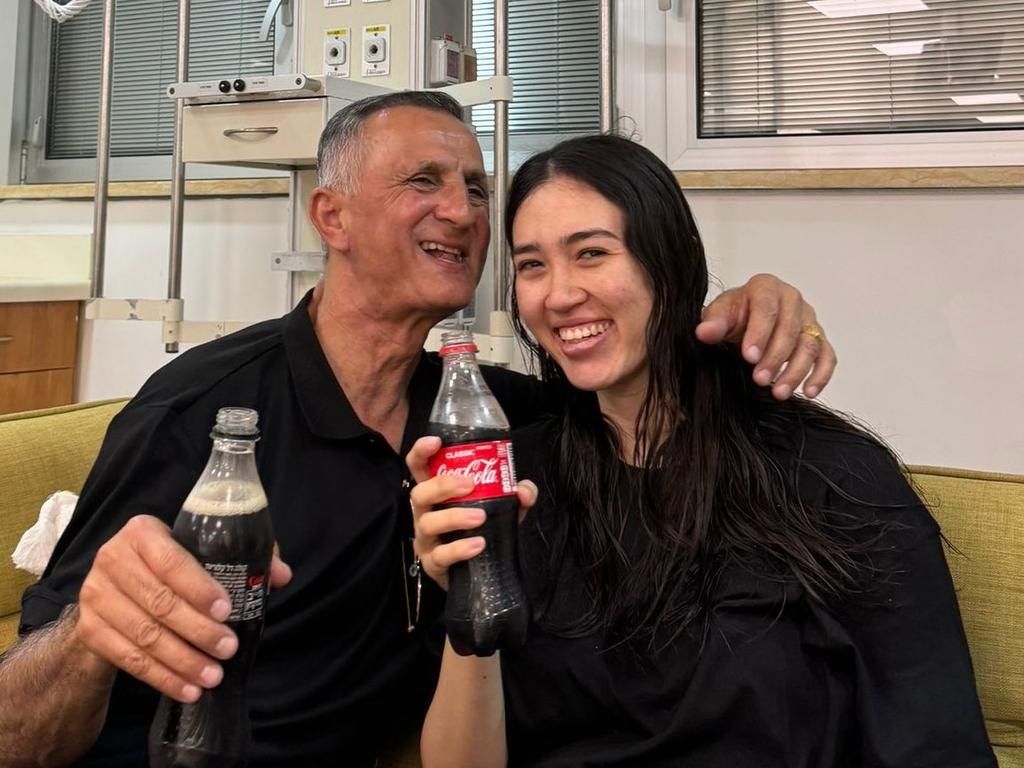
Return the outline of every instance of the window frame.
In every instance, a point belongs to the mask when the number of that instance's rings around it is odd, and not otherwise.
[[[697,137],[697,49],[696,0],[684,0],[667,13],[664,44],[666,94],[675,90],[681,98],[665,99],[664,118],[666,129],[664,158],[674,171],[747,170],[809,170],[919,167],[924,168],[950,168],[987,166],[1006,167],[1024,165],[1024,130],[856,135],[806,135],[711,139]],[[644,43],[649,46],[654,42],[645,37]]]
[[[30,0],[20,0],[20,11],[30,13],[28,36],[18,36],[16,47],[16,84],[12,118],[11,149],[12,166],[8,171],[8,182],[14,184],[18,182],[19,168],[13,161],[19,154],[22,139],[29,136],[34,116],[42,115],[47,120],[50,77],[50,58],[51,50],[50,19]],[[97,158],[51,159],[45,157],[45,147],[30,147],[26,175],[26,184],[44,184],[94,182],[97,170]],[[109,182],[166,180],[171,178],[172,155],[141,156],[110,157],[108,169]],[[286,176],[288,171],[219,164],[186,163],[185,174],[187,179],[261,178]],[[275,54],[275,68],[283,66],[282,58],[294,57],[292,46],[293,35],[276,35]]]

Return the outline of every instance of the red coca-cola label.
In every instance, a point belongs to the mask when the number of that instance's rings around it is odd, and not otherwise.
[[[444,475],[469,476],[477,484],[471,493],[448,502],[461,502],[515,495],[516,481],[511,441],[499,440],[442,447],[430,460],[429,466],[432,476]]]

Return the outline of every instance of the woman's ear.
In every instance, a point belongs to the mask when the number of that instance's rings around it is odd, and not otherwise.
[[[312,192],[309,200],[308,213],[310,220],[329,250],[344,252],[349,250],[349,237],[343,213],[346,199],[343,194],[323,187],[317,187]]]

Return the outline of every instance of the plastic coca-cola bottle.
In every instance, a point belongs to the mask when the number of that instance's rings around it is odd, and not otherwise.
[[[528,610],[518,571],[517,554],[518,500],[508,420],[483,379],[476,360],[477,349],[470,332],[444,332],[440,353],[443,359],[442,382],[430,416],[428,434],[439,436],[443,445],[430,461],[431,476],[446,474],[471,476],[477,485],[469,495],[448,501],[443,507],[475,507],[486,511],[486,520],[480,528],[448,534],[445,540],[482,535],[487,543],[480,555],[450,567],[445,619],[448,637],[455,651],[461,655],[490,656],[496,649],[518,647],[525,641],[528,622]]]
[[[225,622],[239,637],[236,655],[222,663],[224,675],[219,686],[203,691],[196,703],[184,704],[162,696],[148,736],[151,768],[239,768],[246,765],[250,738],[247,698],[248,679],[262,631],[269,587],[269,574],[274,540],[266,496],[256,469],[254,450],[258,436],[256,411],[245,408],[221,408],[212,433],[213,447],[207,466],[186,499],[172,529],[172,534],[225,589],[231,602],[231,613]]]

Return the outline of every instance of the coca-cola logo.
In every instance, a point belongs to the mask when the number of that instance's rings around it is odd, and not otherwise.
[[[476,485],[498,482],[498,458],[488,460],[482,459],[474,460],[462,466],[451,467],[444,463],[438,465],[435,474],[440,475],[464,476],[472,478]]]
[[[500,440],[454,446],[442,448],[429,462],[432,476],[445,475],[471,478],[476,486],[470,494],[451,501],[466,501],[514,495],[516,482],[511,444],[508,440]]]

